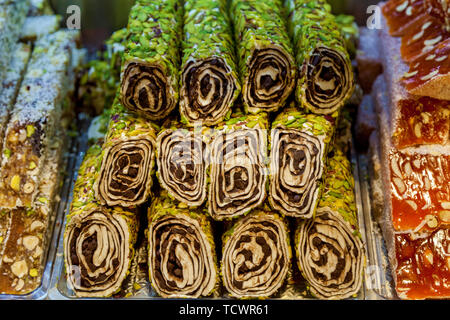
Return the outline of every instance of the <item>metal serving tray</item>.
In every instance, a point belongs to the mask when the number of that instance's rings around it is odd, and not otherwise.
[[[358,169],[355,175],[355,181],[359,174],[359,183],[356,184],[359,190],[355,190],[356,194],[360,198],[357,202],[358,207],[363,206],[357,210],[363,213],[360,217],[365,221],[359,224],[365,227],[366,246],[366,253],[367,261],[365,273],[365,283],[368,294],[367,298],[371,300],[376,299],[389,300],[398,299],[396,294],[386,247],[384,239],[381,230],[372,213],[370,184],[369,157],[363,153],[356,155],[358,165]]]
[[[366,248],[367,258],[365,274],[366,278],[360,291],[352,300],[377,300],[391,298],[382,285],[385,276],[380,245],[380,233],[374,233],[374,228],[370,211],[370,200],[368,196],[368,184],[366,180],[360,178],[366,176],[365,172],[359,163],[363,159],[352,150],[352,162],[355,181],[355,189],[358,217],[360,224],[360,231]],[[84,133],[79,136],[76,144],[77,148],[74,164],[68,184],[69,192],[66,198],[62,200],[60,206],[64,216],[60,228],[60,232],[55,233],[54,243],[57,244],[57,248],[48,299],[61,300],[86,299],[95,299],[93,298],[77,298],[68,286],[64,263],[63,248],[63,234],[65,226],[65,216],[69,210],[72,197],[72,189],[80,166],[88,146],[88,139],[87,134],[90,121],[84,120],[79,132]],[[147,251],[145,237],[141,234],[139,238],[135,257],[132,263],[130,274],[124,282],[120,293],[110,298],[94,298],[97,299],[161,299],[151,287],[148,280],[147,261]],[[296,300],[315,299],[307,294],[306,283],[301,277],[295,265],[289,275],[285,285],[273,299],[285,299]],[[218,290],[219,292],[216,296],[202,299],[230,299],[226,294],[220,293],[224,290]]]

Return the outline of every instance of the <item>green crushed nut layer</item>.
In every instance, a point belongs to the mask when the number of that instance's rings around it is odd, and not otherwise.
[[[152,286],[159,295],[166,298],[194,298],[211,295],[218,289],[219,275],[212,226],[208,216],[200,209],[192,210],[181,202],[176,205],[168,196],[164,190],[159,197],[155,198],[148,212],[149,225],[147,229],[149,262],[149,276]],[[182,266],[191,269],[192,273],[186,273],[178,266],[171,263],[172,256],[176,256],[181,260]],[[188,256],[180,256],[181,251]]]
[[[294,47],[299,74],[297,82],[296,95],[297,100],[305,109],[318,114],[332,114],[344,105],[346,101],[352,95],[355,85],[351,62],[341,30],[331,12],[331,6],[324,0],[287,0],[284,5],[288,16],[288,28]]]
[[[183,123],[192,126],[196,121],[200,121],[205,125],[214,125],[221,121],[232,107],[240,92],[240,85],[237,72],[237,62],[230,20],[227,13],[226,0],[185,0],[184,5],[184,39],[182,43],[181,86],[180,111]]]
[[[294,52],[286,28],[282,5],[280,0],[255,1],[232,0],[230,6],[231,17],[234,24],[236,44],[238,49],[239,66],[242,89],[242,94],[246,112],[255,113],[262,111],[269,112],[275,111],[284,106],[284,103],[294,88],[296,73],[296,69],[293,56]]]
[[[129,109],[151,120],[157,120],[165,118],[177,105],[179,97],[179,76],[180,62],[179,51],[181,36],[182,16],[182,6],[179,0],[164,0],[160,1],[146,0],[137,0],[130,13],[127,29],[128,33],[122,67],[120,97],[123,105]]]

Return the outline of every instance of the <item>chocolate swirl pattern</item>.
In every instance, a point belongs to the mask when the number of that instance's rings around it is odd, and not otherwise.
[[[273,46],[254,50],[248,66],[249,71],[248,75],[243,81],[243,97],[249,112],[254,113],[261,111],[269,112],[278,110],[280,106],[280,101],[285,101],[293,89],[295,82],[295,78],[290,70],[295,69],[293,58],[280,47]]]
[[[353,81],[353,74],[348,58],[348,54],[325,47],[319,47],[314,50],[309,59],[305,61],[300,77],[306,79],[303,85],[298,87],[297,95],[302,104],[308,106],[309,109],[318,114],[330,114],[339,109],[350,96],[353,91],[354,86]]]
[[[182,52],[180,110],[184,122],[191,127],[195,122],[200,121],[207,125],[215,125],[224,118],[233,105],[240,91],[240,86],[237,73],[236,59],[231,27],[227,10],[227,1],[221,0],[185,0],[184,5],[184,38],[182,44]]]
[[[70,211],[66,219],[66,225],[64,235],[64,257],[68,284],[72,289],[77,297],[107,297],[119,291],[128,271],[134,252],[134,246],[136,242],[139,225],[139,220],[135,209],[125,209],[119,206],[108,208],[100,205],[95,201],[93,186],[99,165],[98,159],[101,153],[101,146],[99,141],[88,150],[79,170],[77,179],[74,186],[73,195]]]
[[[277,292],[284,282],[289,268],[290,252],[287,227],[279,217],[270,213],[261,211],[257,211],[246,217],[242,218],[224,235],[223,244],[224,242],[222,264],[223,284],[231,296],[239,298],[268,297]]]
[[[78,297],[104,297],[109,296],[118,291],[130,264],[132,253],[130,246],[137,232],[136,224],[131,217],[93,205],[89,208],[85,208],[81,214],[74,215],[69,221],[65,235],[64,244],[68,282]]]
[[[178,72],[180,65],[179,49],[181,37],[182,20],[181,13],[183,8],[180,0],[162,0],[156,2],[152,0],[137,0],[131,9],[128,24],[121,73],[120,98],[124,106],[130,110],[150,120],[157,120],[165,118],[175,107],[179,99]]]
[[[167,77],[161,68],[156,65],[148,65],[141,63],[132,62],[127,65],[123,74],[123,80],[121,84],[122,102],[127,108],[151,120],[163,119],[174,109],[177,102],[174,97],[176,95],[168,82]]]
[[[318,138],[304,133],[293,130],[278,130],[273,132],[273,147],[271,157],[271,185],[270,189],[271,201],[274,207],[287,215],[308,218],[312,218],[314,211],[314,205],[317,201],[319,195],[318,180],[322,176],[323,170],[323,166],[321,162],[323,155],[323,146]]]
[[[178,200],[190,206],[200,206],[206,198],[206,162],[208,154],[207,144],[202,140],[201,135],[181,129],[177,130],[168,129],[163,131],[158,135],[157,142],[157,164],[158,168],[157,175],[161,186],[168,191],[169,195]]]
[[[341,150],[333,145],[324,179],[324,190],[319,203],[315,218],[311,220],[307,220],[299,224],[295,237],[298,266],[304,277],[308,281],[310,292],[319,299],[343,299],[348,298],[357,293],[360,289],[363,281],[364,249],[358,229],[358,223],[354,192],[354,181],[351,169],[351,164]]]
[[[318,203],[322,186],[321,181],[324,169],[328,147],[334,130],[332,124],[322,116],[306,114],[295,109],[287,109],[284,113],[280,114],[273,123],[273,129],[271,133],[270,178],[269,200],[272,207],[284,215],[303,218],[312,218]]]
[[[221,220],[242,215],[261,204],[265,197],[265,190],[266,176],[264,163],[266,154],[266,134],[264,130],[258,129],[246,129],[217,134],[212,143],[211,150],[210,180],[209,197],[209,210],[210,214],[214,219]]]
[[[152,286],[159,295],[165,298],[179,298],[183,297],[196,298],[200,296],[207,296],[211,294],[217,283],[217,270],[215,252],[211,226],[205,215],[184,209],[177,208],[168,198],[163,196],[155,201],[149,211],[149,227],[148,231],[149,251],[149,273]]]
[[[336,18],[331,12],[331,7],[326,0],[286,0],[285,9],[288,14],[288,30],[293,41],[299,75],[297,82],[296,95],[297,100],[306,109],[316,114],[331,114],[340,109],[351,96],[355,86],[350,57],[346,47],[346,43],[340,27],[336,22]]]
[[[155,131],[151,124],[140,117],[135,115],[125,113],[120,110],[120,105],[115,105],[117,111],[112,115],[106,139],[103,148],[101,160],[101,167],[96,179],[94,187],[97,197],[101,204],[112,206],[119,205],[125,207],[129,207],[141,204],[146,201],[150,194],[152,183],[152,174],[154,169],[155,157]]]
[[[212,125],[216,124],[223,119],[233,104],[237,96],[236,91],[238,87],[236,77],[224,59],[217,57],[212,57],[208,59],[197,61],[192,60],[187,62],[183,70],[182,77],[183,86],[181,88],[180,113],[187,119],[189,124],[200,121],[205,125]]]
[[[322,299],[344,299],[350,297],[358,292],[362,284],[363,258],[363,252],[361,240],[353,235],[354,232],[350,225],[340,217],[325,210],[319,210],[315,219],[302,223],[297,232],[298,242],[296,246],[299,267],[302,273],[309,283],[311,292],[315,296]]]
[[[294,88],[296,80],[296,69],[293,49],[287,31],[282,5],[282,1],[276,0],[257,1],[253,0],[231,0],[230,5],[230,14],[234,24],[235,38],[237,42],[239,61],[239,66],[244,106],[247,111],[253,114],[260,112],[273,112],[284,106],[285,101]]]

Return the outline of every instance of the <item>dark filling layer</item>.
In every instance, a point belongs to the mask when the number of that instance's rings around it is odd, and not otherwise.
[[[219,187],[224,185],[228,192],[234,194],[243,195],[243,194],[250,183],[252,187],[250,194],[243,200],[229,199],[223,188],[220,187],[217,194],[219,207],[224,210],[238,206],[249,206],[258,201],[259,199],[258,195],[263,187],[262,183],[261,164],[258,159],[252,159],[253,176],[250,175],[249,168],[242,166],[236,166],[228,171],[224,171],[224,161],[220,161],[220,173],[217,177],[217,183]],[[240,148],[245,145],[249,148],[257,148],[259,145],[257,138],[252,135],[248,135],[233,139],[233,141],[226,141],[226,135],[223,135],[224,143],[221,147],[221,151],[222,159],[225,159],[227,153]],[[246,156],[251,157],[251,154],[246,154]],[[231,189],[227,189],[231,186]],[[258,154],[258,152],[253,153]]]
[[[280,50],[271,48],[267,49],[259,49],[254,51],[249,65],[250,65],[249,75],[246,80],[248,83],[248,92],[244,94],[244,99],[251,105],[261,104],[269,108],[280,103],[285,98],[288,96],[292,87],[292,83],[293,79],[289,76],[291,66],[288,57]],[[269,74],[259,75],[265,69],[276,70],[276,75]],[[277,89],[273,89],[279,86],[281,87]]]
[[[170,95],[166,77],[159,67],[138,64],[136,63],[130,63],[124,73],[121,89],[122,97],[122,103],[128,108],[133,111],[138,112],[154,120],[163,118],[169,114],[174,107],[175,103]]]
[[[333,109],[337,105],[339,105],[346,96],[351,87],[349,71],[350,66],[348,66],[342,56],[332,50],[324,48],[317,48],[314,51],[306,67],[306,85],[307,89],[305,95],[307,102],[315,108],[319,109]],[[326,88],[320,87],[320,82],[327,82]]]
[[[202,120],[210,118],[214,120],[223,116],[229,109],[233,93],[236,88],[229,73],[229,71],[222,59],[213,58],[201,62],[195,66],[191,66],[196,62],[190,62],[184,70],[188,70],[184,83],[187,94],[188,103],[185,107],[188,109],[187,113],[191,120]],[[207,99],[208,103],[204,104]]]
[[[231,256],[235,257],[244,256],[244,261],[237,259],[240,265],[229,265],[229,271],[225,273],[224,277],[231,277],[230,282],[235,289],[242,291],[253,292],[257,292],[261,290],[269,292],[283,280],[284,269],[286,266],[286,253],[283,244],[278,243],[282,240],[281,233],[285,231],[279,229],[277,225],[269,221],[265,221],[261,219],[260,221],[252,221],[242,229],[238,228],[235,236],[238,236],[238,240],[234,242],[234,246],[230,251],[226,251],[227,257],[224,257],[226,263],[233,264],[233,260]],[[245,277],[251,272],[257,284],[255,288],[245,288],[245,281],[241,281],[235,277],[236,272],[240,278],[251,280],[251,278]],[[268,272],[272,272],[269,279],[262,284],[257,278]],[[274,261],[273,244],[282,251],[275,253],[275,259]],[[255,258],[255,252],[260,250],[263,254],[263,257]],[[271,247],[269,239],[273,242]],[[255,248],[255,243],[260,248]],[[255,259],[258,259],[256,264]]]
[[[148,179],[150,179],[149,174],[151,159],[153,152],[151,142],[144,140],[137,140],[133,142],[127,141],[121,142],[112,147],[109,153],[103,161],[106,161],[106,165],[102,167],[100,175],[100,192],[103,198],[112,201],[143,201],[148,191],[147,186]]]
[[[91,225],[99,223],[98,222],[86,220],[78,227],[74,228],[69,244],[70,250],[70,257],[71,267],[75,266],[79,266],[80,284],[86,291],[93,287],[94,289],[103,283],[110,281],[116,282],[114,278],[117,274],[109,272],[109,274],[101,273],[96,277],[89,276],[88,270],[94,270],[99,269],[111,264],[114,270],[118,269],[120,263],[119,258],[122,254],[119,252],[120,248],[113,248],[118,251],[113,254],[114,257],[111,261],[103,260],[100,265],[96,266],[93,261],[94,254],[98,247],[97,238],[97,234],[93,234],[85,239],[82,244],[82,248],[81,253],[85,260],[86,265],[82,264],[76,249],[76,243],[79,237],[82,232],[88,230]],[[120,232],[118,232],[119,242],[121,242]]]
[[[182,136],[169,133],[162,138],[159,143],[159,160],[158,166],[160,177],[164,182],[166,186],[173,193],[177,194],[180,198],[179,200],[183,199],[187,201],[201,201],[203,194],[206,174],[203,159],[207,145],[202,141],[193,137],[192,135],[186,136]]]
[[[155,235],[151,237],[156,240],[153,247],[155,259],[153,260],[154,264],[152,271],[158,287],[165,292],[177,293],[180,290],[186,290],[186,288],[179,288],[176,282],[169,279],[169,275],[180,281],[183,281],[183,267],[175,252],[179,245],[186,251],[190,253],[199,259],[202,259],[204,253],[201,243],[202,239],[197,230],[189,226],[182,224],[175,219],[169,219],[170,223],[165,220],[163,225],[154,227]],[[207,261],[203,261],[203,266],[198,266],[203,270],[197,270],[198,274],[193,276],[205,276],[205,269],[209,268]],[[185,292],[186,295],[195,295],[199,289],[195,284],[191,287],[191,291]],[[163,259],[168,256],[166,264],[168,275],[163,275]],[[181,235],[183,242],[173,239],[169,241],[170,235]],[[187,235],[191,236],[196,235],[194,240],[188,238]],[[209,279],[204,280],[209,282]]]

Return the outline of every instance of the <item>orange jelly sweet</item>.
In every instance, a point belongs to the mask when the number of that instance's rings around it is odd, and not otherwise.
[[[412,20],[418,17],[423,14],[426,14],[426,12],[423,0],[389,0],[382,8],[382,12],[385,17],[391,34],[397,36],[403,35],[408,26],[411,24]]]
[[[397,105],[400,114],[396,124],[396,130],[393,141],[396,147],[400,149],[405,147],[428,144],[445,144],[449,141],[450,125],[450,101],[445,101],[427,97],[421,97],[417,99],[408,99],[400,100]]]
[[[423,85],[430,80],[441,75],[446,75],[450,73],[450,38],[448,38],[436,45],[431,51],[410,63],[410,68],[408,73],[404,77],[403,82],[407,90],[411,91],[420,86]]]
[[[402,38],[401,49],[401,54],[404,61],[410,62],[431,51],[441,42],[449,38],[449,34],[443,27],[441,22],[436,18],[426,15],[422,15],[412,27],[407,30]]]
[[[395,151],[391,151],[389,158],[389,163],[391,175],[391,198],[393,226],[396,231],[433,230],[440,226],[450,222],[450,183],[450,156],[438,155],[440,156],[418,154],[408,155],[404,153]]]
[[[397,282],[396,288],[401,298],[414,299],[421,299],[441,297],[446,297],[450,296],[450,230],[448,227],[439,229],[423,237],[414,239],[408,234],[396,234],[395,239],[396,255],[398,266],[396,270]]]

